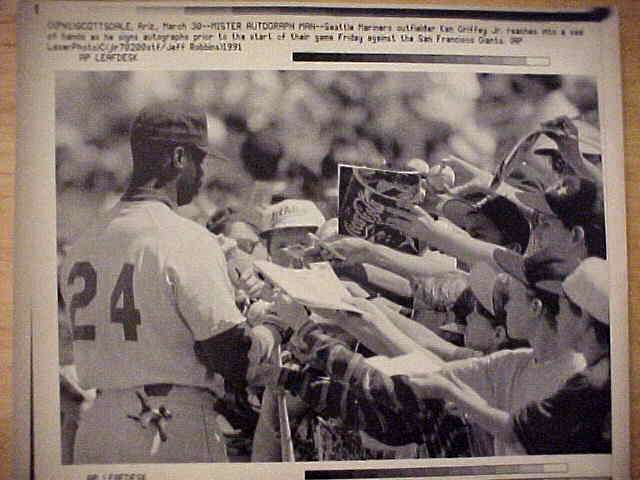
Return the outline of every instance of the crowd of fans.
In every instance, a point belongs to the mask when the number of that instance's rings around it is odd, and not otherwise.
[[[219,163],[211,168],[207,195],[185,208],[183,214],[203,223],[219,239],[228,259],[228,274],[236,289],[236,302],[251,325],[266,325],[280,341],[267,362],[251,359],[246,370],[226,375],[215,404],[230,453],[254,461],[401,458],[611,452],[611,407],[609,355],[608,277],[600,153],[592,85],[583,79],[548,76],[446,75],[322,72],[271,72],[168,75],[149,92],[139,72],[125,74],[68,76],[58,82],[59,114],[56,161],[59,196],[77,190],[117,194],[128,180],[124,159],[125,119],[153,96],[189,95],[209,110],[210,143],[220,147]],[[413,256],[361,238],[340,236],[337,217],[339,163],[419,172],[425,195],[421,204],[399,202],[388,210],[388,226],[418,240],[422,252]],[[327,262],[350,294],[344,299],[354,311],[315,308],[298,302],[255,267],[264,260],[289,269],[312,269]],[[119,84],[101,112],[81,110],[65,100],[64,90],[84,82],[86,95],[95,95],[107,81]],[[504,158],[518,140],[533,130],[538,133],[509,156],[511,164],[496,176],[497,160]],[[442,182],[446,166],[455,171],[454,182]],[[287,404],[287,422],[282,422],[282,403]],[[71,215],[62,211],[62,223]]]
[[[108,209],[125,190],[131,171],[128,131],[131,121],[142,107],[160,100],[180,100],[204,107],[208,114],[209,139],[228,160],[212,166],[206,191],[184,214],[203,223],[215,210],[243,203],[243,193],[255,177],[278,180],[284,196],[321,201],[325,191],[335,189],[337,164],[380,164],[383,158],[393,168],[416,156],[432,164],[451,154],[466,159],[491,172],[520,136],[539,127],[540,122],[562,115],[583,115],[597,126],[595,81],[587,77],[475,74],[464,73],[297,71],[215,72],[59,72],[56,77],[56,173],[59,241],[71,242],[98,210]],[[258,170],[253,165],[252,136],[266,133],[284,148],[278,164],[260,158]],[[319,205],[327,217],[336,215]]]

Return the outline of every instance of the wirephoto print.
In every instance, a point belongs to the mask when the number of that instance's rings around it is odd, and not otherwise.
[[[628,465],[628,360],[624,182],[616,10],[536,11],[375,6],[150,3],[26,2],[20,6],[16,217],[15,306],[16,478],[120,479],[301,478],[305,479],[470,477],[624,478]]]

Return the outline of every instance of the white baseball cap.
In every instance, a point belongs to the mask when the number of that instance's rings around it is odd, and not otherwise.
[[[588,313],[593,317],[604,324],[609,325],[609,298],[608,287],[609,283],[608,268],[607,261],[593,256],[582,261],[572,274],[565,279],[562,284],[562,288],[569,299]]]
[[[289,228],[299,227],[318,228],[325,222],[324,216],[313,202],[308,200],[292,199],[286,199],[267,208],[264,213],[262,234],[272,231]]]

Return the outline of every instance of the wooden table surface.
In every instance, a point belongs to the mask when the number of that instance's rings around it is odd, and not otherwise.
[[[608,4],[617,5],[621,16],[621,45],[623,65],[626,172],[627,219],[630,280],[631,389],[632,405],[631,435],[632,439],[632,477],[640,479],[640,459],[633,460],[640,450],[640,330],[637,322],[640,317],[640,309],[637,305],[640,295],[640,269],[636,268],[640,263],[640,223],[634,220],[640,217],[640,131],[638,127],[640,116],[640,0],[585,2],[560,0],[456,1],[423,2],[435,4],[455,3],[462,5],[471,3],[486,6],[579,7]],[[14,204],[15,140],[15,78],[16,72],[15,53],[16,49],[15,0],[0,0],[0,221],[2,225],[0,233],[0,479],[11,479],[12,448],[12,400],[11,396],[12,320],[12,268]]]

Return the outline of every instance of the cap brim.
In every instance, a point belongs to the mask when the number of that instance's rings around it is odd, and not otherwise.
[[[464,335],[465,331],[465,326],[459,323],[455,322],[449,322],[451,323],[444,324],[438,327],[440,330],[446,332],[460,335]]]
[[[493,315],[495,315],[495,311],[493,303],[493,293],[497,278],[498,272],[489,265],[483,262],[479,262],[474,265],[469,276],[471,290],[476,298],[485,309]]]
[[[525,257],[509,250],[500,249],[496,249],[493,254],[493,259],[502,270],[506,273],[517,279],[517,280],[526,285],[528,284],[524,269],[524,259]]]
[[[549,205],[543,193],[539,193],[522,191],[517,191],[519,192],[515,192],[515,196],[521,203],[530,208],[536,211],[546,215],[551,215],[555,216],[555,214]]]
[[[467,216],[472,213],[477,212],[477,209],[475,205],[465,200],[455,198],[447,201],[442,207],[442,212],[443,216],[459,227],[462,227]]]
[[[562,292],[562,282],[555,280],[544,280],[536,283],[535,287],[556,295],[560,295]]]
[[[222,161],[229,164],[235,163],[220,151],[214,148],[209,145],[205,146],[201,145],[193,145],[200,151],[209,156]]]
[[[551,155],[555,153],[558,153],[558,149],[548,146],[543,146],[545,147],[540,147],[535,149],[532,153],[539,155]]]
[[[522,283],[535,289],[541,290],[558,295],[562,292],[562,281],[565,275],[561,271],[555,272],[553,278],[546,280],[539,280],[533,283],[527,278],[525,271],[525,261],[532,261],[536,263],[540,261],[544,263],[549,261],[553,262],[558,261],[562,261],[566,254],[557,250],[552,246],[539,251],[529,257],[523,256],[507,250],[498,250],[494,251],[493,257],[495,261],[501,269]],[[570,266],[573,263],[569,262],[565,265],[572,270]]]
[[[556,143],[548,136],[542,133],[534,144],[532,149],[533,153],[541,155],[549,154],[554,152],[558,152],[558,147]]]
[[[563,289],[567,296],[574,303],[579,306],[593,317],[602,323],[608,325],[610,324],[609,305],[609,271],[607,262],[603,259],[597,258],[588,258],[581,263],[572,274],[567,277],[563,283]]]
[[[573,170],[576,175],[587,178],[591,178],[592,176],[582,162],[587,160],[581,161],[573,157],[566,158],[562,157],[563,161]],[[559,154],[559,151],[557,147],[546,145],[534,149],[534,153],[540,155],[548,155]],[[593,155],[597,153],[592,153],[592,149],[588,149],[588,151],[581,151],[582,155],[583,154]]]

